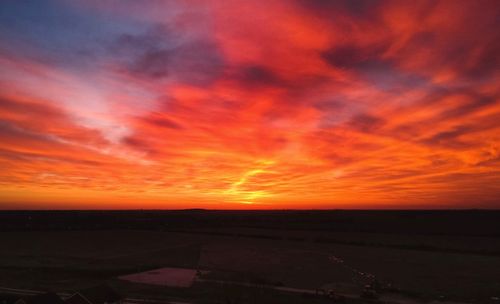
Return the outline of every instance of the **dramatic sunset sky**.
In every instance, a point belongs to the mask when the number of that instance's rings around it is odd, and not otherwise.
[[[3,0],[0,4],[0,209],[33,208],[69,209],[102,208],[220,208],[227,209],[258,208],[500,208],[500,4],[499,0],[397,1],[274,0],[166,1],[31,1]]]

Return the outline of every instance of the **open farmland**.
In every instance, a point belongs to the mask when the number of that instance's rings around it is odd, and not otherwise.
[[[220,286],[211,282],[229,282],[308,289],[333,287],[340,292],[359,293],[363,279],[351,269],[373,274],[383,282],[389,282],[407,294],[430,299],[443,295],[449,298],[472,302],[486,300],[500,293],[500,284],[498,278],[500,266],[500,256],[397,248],[372,245],[355,245],[319,242],[313,238],[297,238],[291,231],[288,237],[275,237],[275,231],[260,229],[259,234],[231,236],[195,233],[121,230],[93,231],[64,231],[6,232],[0,233],[2,244],[0,248],[0,285],[10,287],[61,290],[74,290],[98,283],[108,282],[125,292],[159,296],[170,295],[198,299],[219,297],[218,292],[212,288],[207,291],[207,286]],[[135,284],[124,282],[117,277],[166,267],[210,270],[201,280],[186,290],[172,288],[160,290],[145,284]],[[350,234],[337,233],[334,238],[348,238]],[[333,262],[331,256],[344,260],[344,264]],[[440,236],[435,236],[434,243],[439,243]],[[396,235],[394,242],[405,237]],[[363,235],[357,234],[358,241]],[[429,241],[433,236],[425,236]]]

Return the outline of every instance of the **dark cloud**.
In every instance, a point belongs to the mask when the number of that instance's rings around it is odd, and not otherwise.
[[[130,69],[133,74],[137,74],[149,77],[150,78],[164,78],[168,76],[170,72],[171,56],[171,52],[166,50],[147,50],[133,61],[130,66]]]
[[[247,66],[239,67],[233,74],[231,78],[236,79],[242,86],[247,87],[277,87],[286,86],[287,84],[284,79],[280,77],[272,70],[264,66],[253,65]]]
[[[2,44],[1,48],[11,54],[53,66],[61,66],[80,69],[93,68],[100,59],[105,56],[106,51],[104,45],[110,36],[115,35],[130,27],[130,20],[118,19],[110,20],[110,16],[93,13],[89,10],[81,9],[74,3],[52,0],[42,1],[2,1],[0,5],[0,40],[10,42]]]
[[[174,61],[173,69],[177,78],[181,81],[199,85],[204,85],[212,82],[222,75],[224,68],[224,62],[223,57],[218,47],[214,42],[203,40],[199,41],[194,41],[182,45],[174,50],[173,63]]]
[[[157,25],[142,34],[124,34],[117,38],[115,42],[110,48],[111,51],[118,53],[125,64],[130,73],[152,79],[164,79],[168,78],[196,85],[204,85],[208,84],[220,76],[224,68],[224,60],[218,48],[214,42],[200,38],[190,38],[183,36],[182,32],[176,31],[164,25]]]
[[[139,130],[132,134],[121,139],[121,143],[126,147],[139,152],[145,154],[147,159],[156,160],[154,159],[164,160],[170,158],[182,157],[183,155],[182,150],[173,150],[169,149],[168,142],[172,140],[169,138],[160,138]]]
[[[44,103],[9,99],[11,98],[0,97],[0,136],[5,139],[9,138],[15,142],[16,137],[20,142],[26,141],[31,142],[40,142],[57,143],[56,137],[47,131],[53,124],[68,124],[67,114],[59,108],[50,104]],[[68,127],[64,132],[70,132]]]
[[[421,143],[432,146],[436,146],[436,145],[449,148],[459,149],[466,148],[470,148],[471,144],[460,140],[460,137],[472,131],[474,129],[469,126],[459,126],[450,130],[440,132],[428,138],[421,140]]]
[[[449,88],[443,87],[433,87],[426,96],[421,98],[414,104],[410,105],[410,108],[415,108],[415,110],[427,108],[431,108],[443,106],[449,103],[450,99],[457,99],[454,103],[453,107],[447,107],[440,113],[421,122],[422,125],[432,125],[443,121],[462,118],[488,107],[496,105],[499,97],[498,94],[483,94],[476,91],[473,86],[468,87]]]
[[[496,72],[500,63],[500,57],[496,54],[500,53],[500,34],[497,29],[500,25],[500,15],[497,9],[486,9],[483,5],[488,2],[476,1],[469,2],[455,2],[456,6],[452,5],[447,9],[457,14],[457,21],[460,17],[460,25],[453,26],[453,22],[441,28],[436,28],[432,30],[420,31],[416,30],[395,54],[395,58],[404,63],[416,60],[416,64],[412,68],[428,74],[434,74],[442,70],[453,73],[457,79],[466,79],[474,81],[485,81]],[[435,15],[439,13],[443,3],[437,2],[431,2],[421,10],[420,19],[423,24],[435,22]],[[423,56],[427,60],[420,60]]]
[[[359,114],[353,117],[348,121],[347,125],[352,128],[358,131],[366,133],[370,133],[376,130],[384,125],[385,121],[381,118],[371,115],[365,113],[363,114]]]
[[[498,128],[500,115],[497,114],[483,115],[480,123],[470,119],[468,124],[463,123],[451,129],[449,129],[439,132],[432,136],[418,141],[421,143],[432,146],[441,146],[446,148],[459,149],[468,149],[475,148],[483,143],[475,136],[471,136],[477,133],[490,131]],[[441,116],[432,119],[432,122],[429,120],[419,123],[426,126],[434,124],[440,121]],[[461,137],[466,136],[468,137],[465,139]],[[446,119],[444,116],[441,120]]]
[[[322,59],[330,65],[337,68],[352,69],[374,68],[383,64],[383,61],[379,59],[385,48],[383,45],[378,45],[371,47],[363,47],[355,45],[342,45],[340,46],[335,46],[320,53]]]
[[[348,14],[354,16],[363,16],[372,15],[374,11],[382,2],[381,0],[298,0],[299,5],[306,8],[310,10],[316,14],[326,16],[333,13],[339,13]]]
[[[127,67],[132,74],[152,78],[163,78],[168,76],[171,62],[172,51],[173,45],[176,39],[172,35],[173,31],[169,30],[169,28],[163,25],[155,25],[145,32],[141,34],[133,34],[127,33],[120,35],[111,46],[110,51],[119,55],[123,58]]]
[[[475,165],[477,166],[496,166],[500,164],[500,155],[496,156],[493,156],[490,158],[480,162]]]
[[[87,128],[74,123],[71,115],[56,105],[43,100],[24,100],[16,100],[4,97],[0,97],[0,119],[5,137],[8,132],[12,134],[17,131],[18,135],[12,135],[27,140],[50,141],[54,143],[60,143],[64,140],[82,142],[96,146],[104,145],[108,142],[99,130]]]
[[[128,52],[129,51],[141,53],[145,50],[168,48],[170,43],[179,39],[177,32],[164,24],[157,24],[150,27],[148,30],[141,34],[136,34],[126,33],[119,36],[111,47],[113,51],[117,51],[119,52],[124,49]]]
[[[333,111],[337,111],[345,109],[346,105],[345,103],[338,100],[321,100],[323,101],[318,101],[313,104],[313,107],[321,111],[326,111],[324,112]]]
[[[359,70],[359,77],[365,81],[377,87],[378,89],[395,94],[404,93],[417,88],[428,87],[432,87],[433,85],[429,79],[417,74],[397,68],[393,63],[386,61],[384,62],[379,62],[374,65],[367,65]]]
[[[141,120],[150,125],[162,128],[175,129],[179,130],[183,128],[182,127],[181,125],[169,119],[164,117],[151,116],[149,117],[145,117],[141,119]]]
[[[332,164],[336,166],[341,166],[350,164],[357,161],[357,160],[352,154],[348,156],[346,155],[341,155],[337,153],[330,153],[324,156],[325,160],[326,159]]]
[[[122,143],[123,143],[132,147],[139,148],[143,148],[149,145],[143,140],[136,136],[127,136],[122,139]]]
[[[468,76],[475,79],[484,79],[490,76],[495,72],[498,72],[498,67],[500,67],[500,56],[497,54],[500,54],[500,35],[496,35],[498,36],[492,41],[484,45],[484,46],[479,52],[478,58],[474,64],[467,67],[464,72]],[[499,23],[496,28],[500,28],[500,21]]]
[[[58,143],[55,137],[50,135],[38,133],[28,130],[22,128],[12,123],[0,120],[0,137],[2,140],[16,142],[38,142],[49,143],[53,144]]]
[[[353,72],[361,79],[376,86],[376,87],[385,91],[389,91],[396,93],[408,90],[408,87],[415,88],[430,84],[429,80],[421,75],[416,74],[399,68],[397,62],[387,59],[383,59],[382,56],[390,44],[381,42],[370,46],[344,45],[336,46],[320,52],[320,56],[328,65]]]
[[[486,96],[474,93],[469,93],[470,100],[463,104],[457,106],[452,109],[446,111],[440,115],[440,119],[449,119],[461,117],[470,114],[487,106],[495,104],[499,97],[490,96]]]
[[[66,114],[58,108],[45,103],[44,104],[38,103],[21,101],[9,99],[10,98],[0,97],[0,111],[3,111],[11,113],[17,113],[24,116],[33,118],[34,117],[42,117],[45,119],[49,119],[60,118]]]
[[[407,141],[411,141],[418,137],[421,134],[424,123],[404,123],[399,125],[398,125],[390,130],[388,130],[388,136],[401,140]]]
[[[31,162],[50,162],[57,163],[61,162],[80,165],[93,166],[100,166],[104,164],[101,161],[78,158],[66,157],[59,155],[50,154],[45,151],[41,151],[37,153],[17,151],[14,151],[6,149],[0,149],[0,158],[12,160],[16,161]]]
[[[310,101],[311,93],[326,86],[332,86],[334,82],[320,74],[283,73],[283,70],[270,68],[264,65],[258,65],[242,65],[228,66],[223,76],[224,80],[240,89],[247,90],[258,92],[269,89],[281,95],[281,98],[273,100],[273,108],[266,112],[266,117],[280,117],[286,115],[291,115],[292,112],[300,111],[300,108],[310,106]],[[246,100],[231,100],[228,105],[223,108],[236,110],[240,108],[245,104]]]

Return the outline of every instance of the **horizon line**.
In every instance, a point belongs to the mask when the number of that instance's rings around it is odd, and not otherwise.
[[[0,209],[0,212],[17,212],[15,211],[34,212],[38,211],[40,212],[47,211],[66,212],[71,211],[75,212],[88,211],[107,211],[111,212],[116,211],[238,211],[242,212],[265,211],[500,211],[500,208],[421,208],[423,209],[415,208],[370,208],[342,208],[320,209],[282,208],[284,209],[226,209],[192,208],[177,208],[167,209],[139,208],[137,209]]]

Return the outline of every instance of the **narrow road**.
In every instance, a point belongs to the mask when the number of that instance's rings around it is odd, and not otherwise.
[[[280,291],[304,294],[304,293],[311,294],[316,294],[316,290],[295,288],[289,287],[265,285],[254,284],[252,283],[227,281],[197,279],[198,282],[202,282],[237,285],[242,286],[260,288],[268,288]],[[422,304],[423,302],[397,294],[382,294],[380,300],[387,303],[402,304]],[[136,298],[125,298],[123,303],[126,304],[194,304],[190,302],[164,300],[160,300]],[[25,296],[31,296],[43,293],[43,291],[24,289],[18,289],[6,287],[0,287],[0,293],[4,293]],[[468,304],[463,302],[455,302],[447,301],[443,302],[432,301],[425,304]],[[360,297],[354,294],[338,294],[350,299],[357,299]],[[57,293],[63,300],[72,294],[66,292]]]
[[[142,298],[125,298],[123,301],[124,304],[193,304],[190,302],[173,301],[165,300],[141,299]],[[20,289],[4,287],[0,287],[0,293],[12,294],[22,296],[31,296],[43,293],[43,291],[26,289]],[[65,292],[56,293],[63,299],[64,299],[72,295],[69,293]]]

